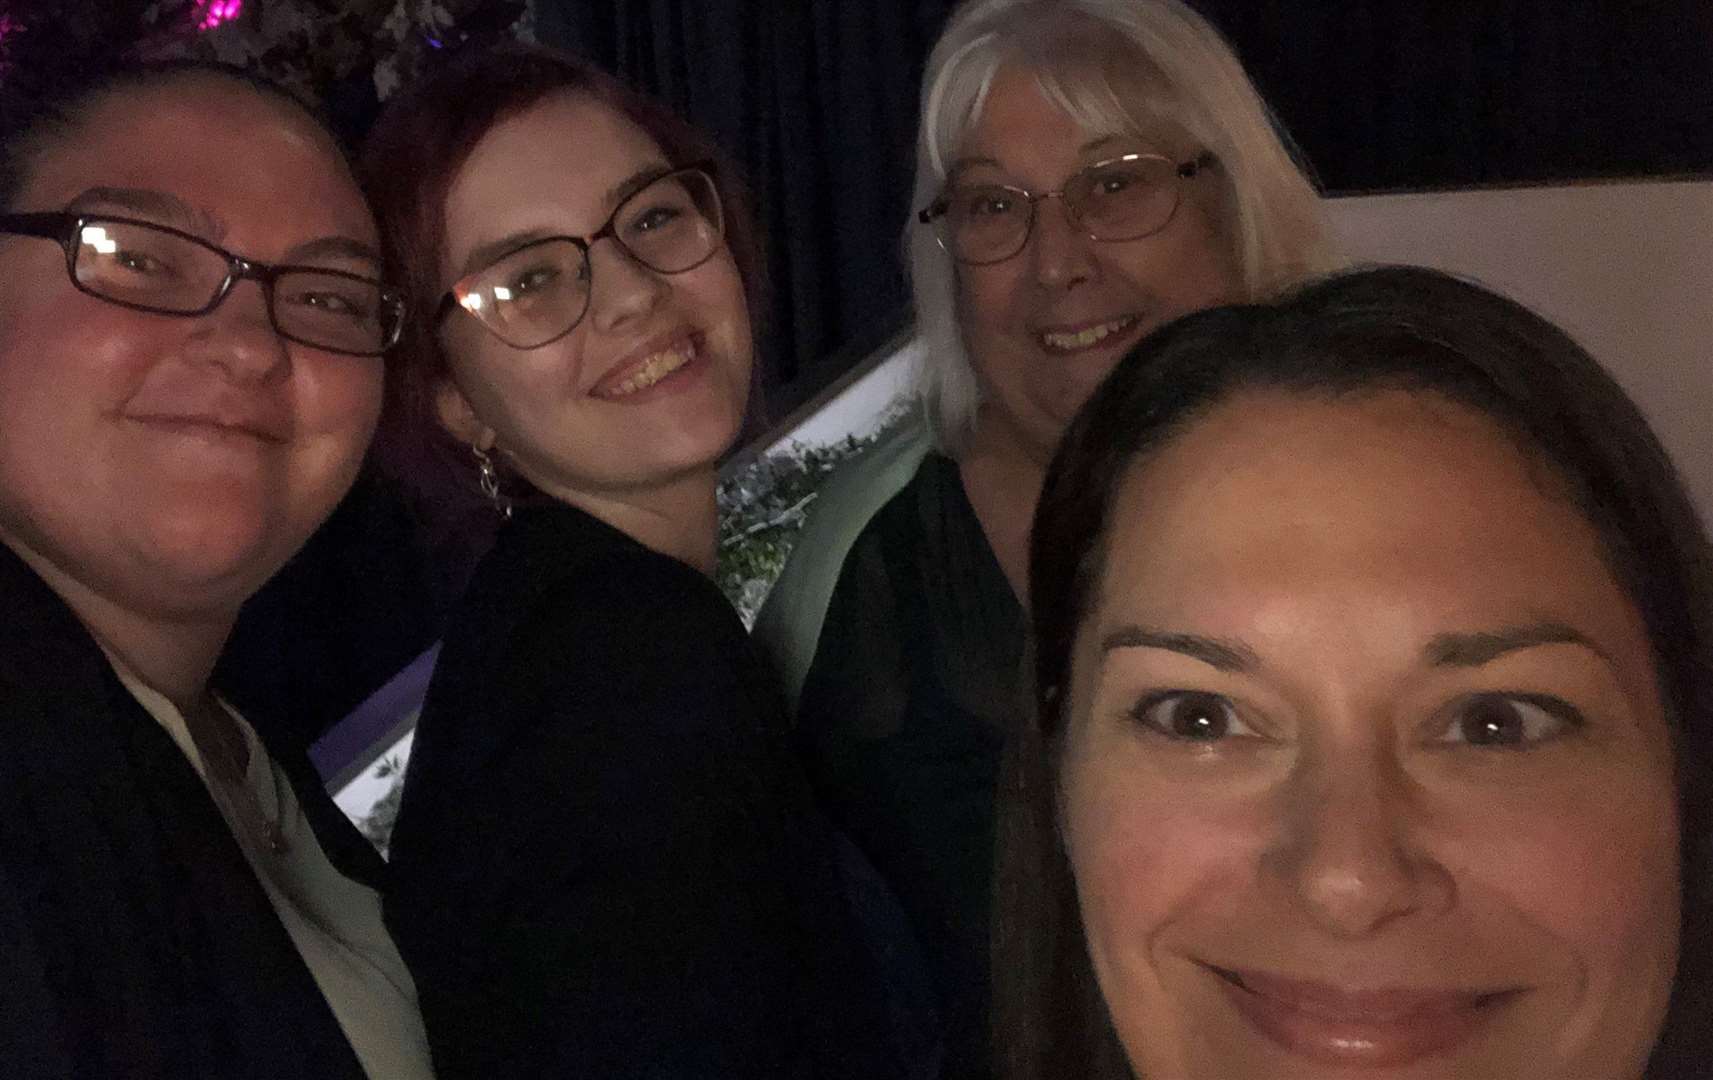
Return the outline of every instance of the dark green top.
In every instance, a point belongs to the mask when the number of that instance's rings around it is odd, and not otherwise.
[[[953,460],[930,453],[908,485],[876,514],[857,539],[842,568],[800,700],[798,723],[814,780],[827,809],[884,876],[911,922],[934,984],[945,1032],[947,1078],[988,1076],[988,947],[993,865],[995,789],[1004,737],[1023,707],[1024,615],[973,511]]]

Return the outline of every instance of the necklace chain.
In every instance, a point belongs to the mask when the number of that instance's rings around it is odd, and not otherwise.
[[[274,788],[275,813],[271,816],[263,811],[259,797],[246,779],[250,750],[238,723],[213,696],[207,696],[185,717],[186,725],[208,771],[209,776],[245,832],[258,839],[273,855],[283,855],[291,849],[280,822],[284,802],[276,769],[268,769]]]

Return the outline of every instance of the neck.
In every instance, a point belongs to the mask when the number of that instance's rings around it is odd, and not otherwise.
[[[997,560],[1020,603],[1026,603],[1029,530],[1045,476],[1048,461],[995,417],[983,415],[958,459],[959,471],[968,497]]]
[[[578,508],[625,533],[652,550],[685,563],[710,576],[714,573],[718,528],[717,491],[718,471],[711,466],[681,475],[664,484],[642,489],[612,492],[548,492],[563,501]]]
[[[57,593],[100,645],[140,681],[165,696],[183,713],[200,707],[213,668],[236,620],[236,610],[207,613],[142,612],[87,585],[26,546],[8,542],[8,546]]]

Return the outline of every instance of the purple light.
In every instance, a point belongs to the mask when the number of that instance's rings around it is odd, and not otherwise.
[[[236,17],[241,12],[243,0],[198,0],[198,7],[202,9],[204,15],[198,25],[199,30],[208,30]]]

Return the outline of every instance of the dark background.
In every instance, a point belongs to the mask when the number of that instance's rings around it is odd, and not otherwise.
[[[1713,173],[1713,4],[1705,0],[1196,0],[1195,5],[1223,30],[1328,191],[1336,193]],[[744,169],[769,242],[772,305],[765,333],[769,413],[782,416],[893,335],[909,319],[898,237],[908,212],[920,68],[952,5],[939,0],[537,0],[537,38],[583,54],[668,102],[716,136]],[[307,732],[340,716],[435,638],[445,598],[434,594],[412,524],[373,479],[364,481],[312,545],[251,606],[228,654],[227,672],[241,706],[285,714]]]

